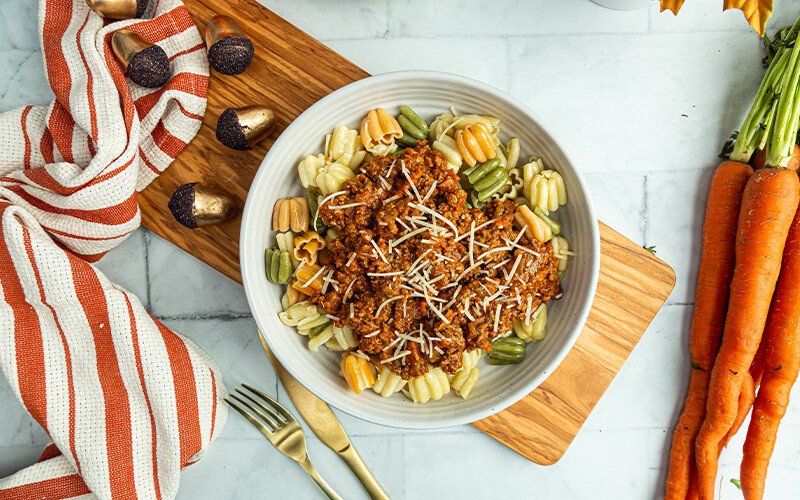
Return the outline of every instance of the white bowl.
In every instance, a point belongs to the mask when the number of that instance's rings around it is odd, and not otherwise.
[[[282,133],[263,161],[250,189],[243,215],[240,254],[243,282],[252,312],[271,349],[288,371],[306,387],[328,403],[354,416],[376,423],[394,427],[424,429],[447,427],[480,420],[504,409],[531,392],[551,374],[573,346],[586,320],[594,297],[599,269],[599,233],[595,215],[583,181],[575,165],[560,145],[545,129],[538,118],[522,104],[498,89],[464,77],[437,72],[410,71],[385,74],[360,80],[330,94],[309,108]],[[490,114],[500,118],[504,141],[510,134],[520,139],[523,156],[538,155],[546,166],[560,172],[566,183],[569,202],[556,213],[571,247],[578,254],[571,258],[563,282],[563,298],[549,304],[548,333],[544,340],[528,345],[526,359],[519,365],[491,366],[482,358],[480,380],[468,400],[463,400],[452,392],[438,401],[417,405],[399,394],[387,399],[368,390],[357,396],[349,390],[339,372],[339,353],[311,352],[306,347],[307,339],[279,321],[281,288],[266,281],[264,269],[264,249],[275,244],[271,226],[272,208],[277,198],[303,194],[296,167],[301,158],[322,151],[326,134],[339,124],[356,127],[368,110],[381,107],[394,111],[406,103],[428,121],[452,106],[459,112]]]

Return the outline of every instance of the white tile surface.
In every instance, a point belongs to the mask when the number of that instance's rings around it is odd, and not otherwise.
[[[680,17],[658,13],[657,1],[642,11],[612,12],[585,0],[499,0],[482,4],[454,1],[262,0],[265,4],[372,73],[409,69],[436,69],[469,75],[507,90],[533,108],[579,162],[599,217],[639,244],[655,245],[659,255],[677,270],[677,287],[606,393],[564,457],[556,466],[540,468],[467,425],[436,433],[400,431],[370,424],[340,413],[340,419],[363,456],[393,498],[655,498],[661,495],[671,431],[685,390],[687,374],[687,330],[692,307],[704,199],[710,174],[725,138],[738,126],[760,78],[760,47],[739,12],[718,13],[720,2],[687,1]],[[147,231],[139,231],[98,264],[115,280],[141,297],[155,315],[205,349],[220,367],[229,389],[244,381],[263,388],[292,407],[262,353],[241,287]],[[322,495],[298,467],[277,452],[235,413],[206,458],[185,472],[179,498],[318,498]],[[36,11],[33,0],[0,0],[0,109],[47,102],[52,95],[45,79],[36,31]],[[0,384],[0,477],[36,460],[48,437],[24,412],[4,380]],[[797,498],[800,488],[800,389],[795,388],[790,409],[783,422],[768,481],[767,498]],[[309,452],[321,471],[346,498],[364,498],[363,492],[345,466],[313,436]],[[743,436],[738,435],[721,460],[722,499],[741,497],[728,480],[737,476]],[[780,0],[772,26],[790,21],[800,10],[800,0]]]

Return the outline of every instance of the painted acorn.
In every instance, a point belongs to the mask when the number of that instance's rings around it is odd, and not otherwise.
[[[235,217],[238,211],[235,203],[228,194],[218,190],[206,187],[199,183],[188,183],[176,188],[167,206],[177,221],[188,228],[194,229],[198,227],[213,225],[227,221]]]
[[[114,32],[111,42],[113,53],[121,64],[127,77],[139,85],[150,88],[156,88],[161,87],[167,83],[171,76],[171,69],[167,55],[163,49],[157,45],[149,43],[136,33],[125,29]]]
[[[265,106],[255,105],[236,109],[228,107],[220,116],[216,128],[216,138],[224,145],[235,150],[250,150],[259,142],[266,138],[274,128],[276,123],[276,116],[273,110]]]
[[[97,14],[105,19],[116,20],[122,20],[142,17],[148,5],[148,0],[85,0],[88,7]]]
[[[245,71],[251,63],[254,56],[254,47],[252,43],[235,20],[227,16],[221,15],[215,15],[208,23],[205,33],[205,40],[208,52],[209,63],[215,70],[226,75],[237,75]]]

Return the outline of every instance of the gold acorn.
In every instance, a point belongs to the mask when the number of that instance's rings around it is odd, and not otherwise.
[[[120,20],[139,18],[143,15],[148,4],[148,0],[86,0],[87,6],[97,14],[105,19]]]
[[[134,82],[144,87],[155,88],[165,85],[171,77],[170,63],[164,50],[157,45],[149,43],[136,33],[129,30],[121,29],[114,33],[111,41],[112,51],[121,64],[126,75]]]
[[[216,129],[216,138],[224,145],[235,150],[250,150],[255,145],[267,137],[272,131],[276,123],[276,115],[273,110],[265,106],[255,105],[236,109],[232,108],[227,109],[220,115]]]
[[[208,52],[208,57],[210,65],[219,72],[228,75],[237,75],[245,71],[251,63],[254,56],[254,47],[252,43],[245,35],[238,23],[230,17],[222,15],[215,15],[208,23],[205,33],[205,40]]]
[[[194,229],[198,227],[213,225],[227,221],[235,217],[238,212],[238,208],[232,199],[227,193],[206,187],[198,183],[188,183],[177,188],[168,203],[168,207],[177,221],[188,228]]]

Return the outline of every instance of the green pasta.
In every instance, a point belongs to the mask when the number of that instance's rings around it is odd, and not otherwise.
[[[495,158],[484,163],[475,165],[466,169],[461,173],[462,183],[471,188],[476,192],[478,201],[483,202],[487,200],[499,192],[508,185],[509,181],[508,173],[504,169],[500,158]]]
[[[291,280],[293,270],[291,260],[288,251],[268,247],[265,251],[265,266],[266,276],[269,281],[276,284],[288,284]]]
[[[539,217],[549,226],[551,230],[553,235],[557,235],[560,234],[560,225],[546,214],[545,211],[536,206],[533,211]]]
[[[513,337],[506,337],[495,340],[492,344],[492,350],[489,354],[489,361],[491,365],[499,365],[516,364],[522,362],[525,357],[525,342],[519,338]]]
[[[309,187],[306,196],[307,203],[309,207],[310,215],[310,220],[312,228],[319,234],[323,234],[327,227],[320,217],[317,216],[318,207],[319,203],[318,203],[320,192],[317,187]]]
[[[400,109],[400,114],[397,119],[402,129],[405,133],[404,136],[408,135],[416,139],[421,140],[425,140],[429,131],[428,126],[425,121],[414,112],[411,108],[404,104]]]

